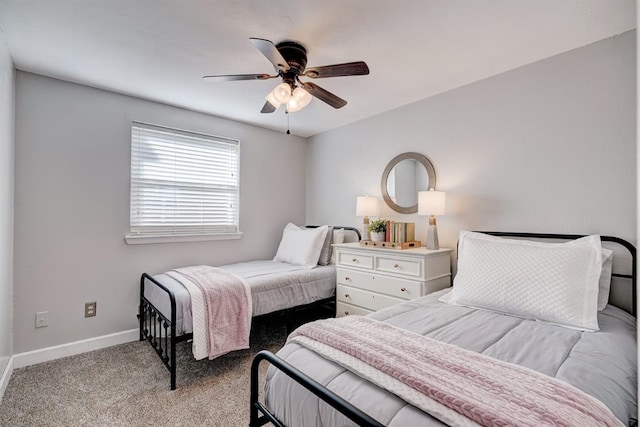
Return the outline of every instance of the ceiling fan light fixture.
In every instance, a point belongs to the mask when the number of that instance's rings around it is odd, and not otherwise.
[[[275,107],[275,109],[279,108],[282,103],[275,98],[274,91],[273,91],[269,93],[265,98],[269,103]]]
[[[280,83],[271,93],[275,99],[280,103],[286,103],[290,100],[291,96],[291,86],[287,83]]]
[[[290,99],[287,104],[287,111],[290,113],[299,111],[305,107],[311,102],[312,98],[311,94],[304,89],[300,87],[296,87]]]

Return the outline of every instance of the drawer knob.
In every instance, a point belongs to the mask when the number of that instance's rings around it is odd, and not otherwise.
[[[352,262],[356,263],[358,261],[357,258],[353,258],[352,261]]]
[[[345,279],[347,281],[351,280],[350,277],[346,276]]]
[[[345,313],[344,311],[345,315],[349,315],[349,311],[345,311]]]
[[[400,292],[406,292],[407,289],[403,287],[404,288],[399,289],[402,291]]]
[[[344,295],[346,297],[344,298],[349,298],[350,296],[348,293]]]
[[[399,268],[400,267],[399,264],[394,264],[393,268],[394,267],[395,268]]]

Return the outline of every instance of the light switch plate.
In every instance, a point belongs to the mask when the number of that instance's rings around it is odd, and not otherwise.
[[[37,312],[36,314],[35,327],[38,328],[47,327],[48,325],[48,311],[43,311],[45,312]]]

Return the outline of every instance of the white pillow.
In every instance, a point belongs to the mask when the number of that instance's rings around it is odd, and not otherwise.
[[[602,311],[608,303],[609,298],[611,281],[612,275],[613,251],[606,248],[602,248],[602,270],[601,275],[599,281],[598,304],[598,311]]]
[[[273,261],[279,261],[302,266],[309,269],[313,268],[318,264],[318,260],[324,243],[328,228],[327,226],[323,226],[311,229],[302,229],[294,224],[290,223],[284,228],[281,241],[276,255]]]
[[[343,229],[334,229],[333,232],[333,244],[339,244],[344,243],[345,235],[345,230]],[[330,264],[336,264],[336,253],[335,249],[332,253],[331,257]]]
[[[597,320],[598,286],[602,265],[601,243],[599,236],[590,236],[565,243],[546,243],[523,240],[504,239],[479,233],[462,231],[459,238],[458,255],[458,270],[452,291],[440,301],[492,310],[522,317],[540,320],[577,329],[594,331],[599,330]]]

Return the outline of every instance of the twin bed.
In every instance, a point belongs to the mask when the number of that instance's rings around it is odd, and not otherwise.
[[[447,290],[396,305],[369,315],[366,320],[392,330],[386,339],[361,338],[350,329],[362,326],[355,316],[318,322],[319,326],[304,325],[291,335],[288,342],[275,356],[267,351],[257,354],[252,367],[251,426],[256,427],[270,422],[277,426],[341,426],[544,425],[637,425],[636,284],[636,249],[626,241],[612,237],[602,237],[602,245],[614,248],[613,270],[609,303],[596,315],[593,294],[589,303],[592,319],[579,319],[577,324],[562,310],[555,319],[549,308],[553,303],[549,301],[539,304],[543,311],[541,317],[551,315],[548,321],[537,321],[530,316],[509,314],[477,304],[452,304],[441,301]],[[468,353],[483,363],[501,363],[508,371],[521,369],[527,375],[521,381],[534,379],[536,386],[528,387],[512,382],[506,385],[484,368],[474,371],[466,359],[462,365],[425,386],[417,372],[423,362],[421,353],[411,363],[411,355],[396,354],[390,357],[394,347],[404,347],[415,336],[426,343],[417,350],[430,359],[433,347],[444,346],[444,366],[460,352]],[[480,259],[479,265],[462,264],[459,253],[459,280],[452,289],[464,290],[464,275],[468,269],[490,267],[484,271],[490,275],[501,266],[483,264],[492,258]],[[263,359],[270,363],[262,400],[258,398],[258,366]],[[584,236],[510,233],[494,233],[509,237],[577,239]],[[403,370],[410,387],[385,378],[386,373]],[[335,348],[309,338],[328,334],[337,331]],[[535,288],[539,268],[532,273],[525,268],[520,272],[532,279],[531,288]],[[467,394],[473,395],[474,389],[481,397],[474,402],[460,401]],[[584,398],[588,409],[576,410],[572,405]],[[421,387],[432,397],[425,403],[423,396],[414,392]],[[570,261],[557,264],[571,275]],[[441,365],[425,368],[427,377]],[[557,386],[568,388],[571,395],[556,391]],[[351,361],[359,351],[364,359]],[[497,395],[489,396],[492,387],[498,389]],[[607,269],[603,267],[597,266],[598,276]],[[468,385],[469,378],[478,380],[478,384]],[[465,417],[450,409],[457,406]],[[510,300],[497,295],[490,300]],[[589,330],[597,318],[596,332]],[[579,297],[567,295],[569,303]],[[558,412],[553,412],[554,405],[560,405]],[[586,310],[578,309],[577,313],[582,316]]]
[[[271,260],[259,260],[217,267],[243,279],[251,290],[251,314],[254,321],[264,321],[275,315],[286,316],[288,320],[298,311],[310,309],[324,304],[335,305],[336,274],[334,265],[318,265],[313,268],[306,268],[301,265]],[[151,276],[143,272],[140,282],[139,324],[140,340],[147,340],[154,349],[170,372],[171,390],[176,389],[176,345],[180,342],[194,339],[194,314],[191,294],[185,286],[170,272]],[[335,230],[344,230],[344,242],[357,241],[361,238],[359,231],[351,227],[331,227]],[[194,351],[196,358],[202,358]],[[317,226],[307,226],[312,229]]]

